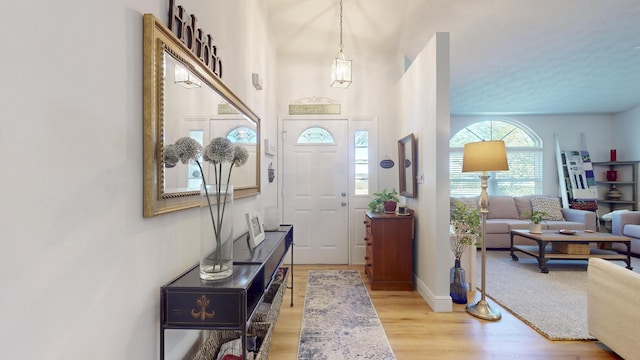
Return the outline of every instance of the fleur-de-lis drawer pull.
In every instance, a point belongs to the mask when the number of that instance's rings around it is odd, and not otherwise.
[[[207,312],[206,308],[210,305],[210,301],[203,293],[196,301],[197,308],[191,309],[191,316],[195,319],[199,319],[204,322],[206,319],[212,319],[215,315],[215,311],[211,309],[211,312]]]

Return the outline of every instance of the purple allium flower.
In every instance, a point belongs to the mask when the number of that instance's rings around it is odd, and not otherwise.
[[[164,145],[163,149],[164,165],[169,168],[174,167],[180,159],[178,156],[176,152],[175,146],[174,144]]]
[[[189,137],[182,137],[175,142],[175,148],[176,154],[183,164],[187,164],[191,160],[197,160],[200,156],[202,152],[202,147],[200,143],[193,139]]]
[[[214,163],[226,163],[234,161],[234,153],[233,144],[227,139],[223,137],[217,137],[212,140],[205,148],[204,153],[205,154],[203,158],[207,161]]]
[[[247,150],[244,146],[235,146],[234,149],[234,153],[233,164],[237,167],[243,166],[247,161],[249,156],[249,154]]]

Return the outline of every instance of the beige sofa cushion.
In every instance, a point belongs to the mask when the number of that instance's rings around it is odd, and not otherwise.
[[[548,230],[559,230],[563,229],[570,230],[585,230],[586,228],[584,223],[568,221],[543,221],[543,229]]]
[[[495,234],[508,233],[509,231],[509,224],[505,221],[502,219],[493,220],[489,218],[486,222],[485,233],[488,234]]]
[[[516,207],[515,202],[512,196],[489,196],[489,206],[488,208],[489,212],[487,218],[490,219],[519,219],[518,212]]]

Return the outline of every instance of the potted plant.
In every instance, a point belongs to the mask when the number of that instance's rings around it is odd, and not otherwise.
[[[459,260],[468,245],[475,245],[477,238],[480,234],[480,217],[478,209],[475,207],[458,200],[453,200],[453,205],[450,216],[450,230],[451,234],[456,234],[455,239],[452,237],[450,245],[456,260]]]
[[[467,246],[476,244],[479,235],[481,230],[480,223],[480,215],[478,209],[474,206],[458,200],[453,200],[453,204],[450,215],[450,247],[455,257],[455,262],[450,271],[450,295],[454,303],[463,304],[467,303],[467,294],[468,288],[465,271],[460,264],[460,260]]]
[[[531,222],[530,227],[530,232],[538,234],[542,233],[542,231],[541,222],[545,220],[548,215],[548,213],[544,211],[534,211],[529,213],[529,218]]]
[[[397,191],[394,189],[389,193],[386,188],[381,192],[373,193],[374,199],[369,203],[368,207],[371,212],[378,213],[384,212],[387,213],[394,213],[396,208],[397,203],[399,200]]]

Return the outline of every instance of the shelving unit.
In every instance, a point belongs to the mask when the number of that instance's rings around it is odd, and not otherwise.
[[[610,161],[608,162],[594,162],[593,165],[598,187],[598,202],[601,214],[616,210],[626,209],[631,210],[638,210],[637,187],[638,161]],[[607,198],[607,193],[614,187],[623,193],[621,199],[611,199]],[[613,170],[617,171],[617,181],[608,181],[606,174],[607,170]]]

